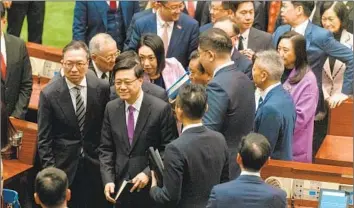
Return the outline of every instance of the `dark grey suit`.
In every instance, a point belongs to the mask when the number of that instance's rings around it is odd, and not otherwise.
[[[203,121],[206,126],[211,129],[222,133],[225,137],[228,145],[230,156],[230,160],[234,160],[238,152],[238,147],[242,137],[248,134],[252,130],[255,113],[255,109],[254,88],[253,84],[245,74],[237,71],[235,63],[220,69],[215,76],[208,84],[206,89],[208,96],[208,110],[204,116]],[[237,164],[233,162],[234,163],[230,163],[230,179],[234,178],[238,175],[239,171]]]
[[[142,86],[142,90],[147,93],[152,95],[163,100],[163,101],[167,102],[169,101],[168,98],[167,93],[164,89],[160,87],[155,84],[153,84],[149,82],[143,82]],[[119,97],[116,92],[115,86],[111,86],[110,89],[110,100],[113,100]]]
[[[4,34],[5,43],[6,51],[6,76],[4,90],[5,88],[5,93],[4,100],[5,98],[6,109],[9,115],[13,116],[17,118],[24,119],[27,111],[32,91],[32,70],[26,46],[23,40],[17,37],[8,34]]]
[[[180,137],[176,140],[167,145],[165,153],[163,179],[164,187],[155,187],[151,188],[150,193],[151,197],[159,204],[164,205],[161,207],[201,208],[206,206],[210,192],[213,186],[229,180],[229,176],[228,151],[224,136],[203,126],[191,128],[182,133]]]
[[[150,170],[148,166],[148,158],[146,154],[147,149],[151,146],[158,149],[162,153],[168,143],[177,138],[177,132],[176,123],[169,104],[147,93],[143,93],[143,99],[135,127],[133,141],[132,145],[129,144],[126,121],[126,117],[125,102],[119,98],[111,101],[106,106],[102,129],[100,151],[101,173],[103,184],[114,182],[118,188],[123,179],[131,179],[141,172],[150,175]],[[143,204],[146,207],[151,207],[151,200],[148,194],[149,187],[147,186],[141,191],[128,194],[121,198],[119,202],[122,207],[141,207]]]
[[[263,31],[257,29],[253,27],[250,30],[248,40],[248,48],[253,50],[255,52],[272,49],[274,48],[272,44],[272,35]]]
[[[102,201],[105,202],[102,183],[100,179],[98,152],[98,148],[100,140],[101,127],[105,105],[108,101],[109,97],[109,88],[108,84],[98,79],[90,74],[86,74],[87,84],[87,100],[83,136],[81,135],[72,101],[65,77],[58,77],[52,81],[41,91],[40,96],[38,115],[38,151],[43,168],[54,166],[65,171],[68,176],[70,187],[78,180],[77,171],[85,166],[85,176],[89,185],[85,190],[78,191],[87,194],[86,198],[86,203],[92,207],[102,207]],[[74,199],[78,193],[72,190],[74,203],[76,203]],[[85,155],[84,157],[79,156],[82,147]]]
[[[95,75],[97,78],[101,79],[101,77],[98,77],[95,69],[92,62],[91,60],[88,68],[88,71],[92,71]],[[108,82],[111,87],[114,83],[114,79],[113,74],[112,72],[109,72]]]

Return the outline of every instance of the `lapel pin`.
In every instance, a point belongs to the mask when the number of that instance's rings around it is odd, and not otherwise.
[[[183,28],[179,25],[177,25],[178,30],[179,29],[181,29]]]

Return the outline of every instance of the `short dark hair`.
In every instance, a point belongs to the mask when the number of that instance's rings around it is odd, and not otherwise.
[[[3,4],[3,2],[0,2],[0,11],[1,19],[5,17],[6,13],[6,10]]]
[[[63,48],[62,53],[63,58],[65,54],[68,51],[72,50],[76,50],[83,49],[87,54],[87,59],[91,58],[90,57],[89,49],[88,48],[86,44],[82,41],[73,40]]]
[[[222,4],[221,4],[223,8],[223,9],[228,10],[232,10],[232,12],[235,12],[236,10],[236,5],[235,1],[222,1]]]
[[[68,188],[68,180],[67,176],[64,171],[61,170],[53,167],[49,167],[39,172],[36,177],[35,182],[35,191],[37,194],[40,200],[45,206],[50,207],[56,207],[60,205],[65,201],[66,197],[66,192]]]
[[[189,60],[199,59],[197,58],[199,58],[199,54],[197,50],[194,50],[191,54],[189,58]],[[198,64],[198,72],[199,70],[202,74],[206,73],[205,69],[199,61]]]
[[[113,69],[114,78],[117,72],[117,71],[133,69],[135,74],[136,78],[142,78],[144,73],[143,68],[142,68],[137,55],[134,51],[126,51],[122,53],[116,58],[115,65],[113,68]]]
[[[239,153],[242,159],[242,161],[243,165],[246,170],[256,172],[260,170],[266,162],[270,156],[271,154],[271,147],[269,142],[266,137],[260,134],[256,133],[249,133],[248,135],[243,137],[240,144],[240,148]]]
[[[218,28],[209,28],[211,29],[205,31],[200,35],[199,40],[199,47],[204,50],[212,50],[218,53],[231,53],[232,47],[232,42],[226,32]]]
[[[239,6],[243,3],[249,3],[249,2],[253,4],[254,6],[254,2],[252,1],[234,1],[235,12],[238,10]]]
[[[197,119],[201,119],[203,116],[206,110],[207,102],[207,96],[205,87],[201,85],[197,84],[184,84],[179,90],[179,91],[176,102],[176,106],[182,109],[185,116],[186,116],[190,119],[196,120]]]
[[[295,84],[301,81],[303,77],[304,77],[308,70],[308,62],[306,48],[306,40],[304,36],[294,31],[289,31],[280,36],[280,37],[277,44],[277,48],[282,39],[289,39],[291,42],[293,46],[296,59],[294,64],[295,66],[296,72],[295,76],[289,78],[289,83],[291,84]]]
[[[320,9],[320,13],[321,19],[325,11],[329,9],[334,5],[333,10],[335,12],[341,23],[341,29],[347,29],[348,22],[349,18],[348,15],[348,11],[344,3],[338,1],[334,2],[328,1],[330,2],[325,2],[321,5]],[[322,26],[322,22],[321,20],[321,24]]]
[[[165,51],[164,44],[162,40],[158,35],[152,33],[148,33],[144,35],[143,35],[140,41],[139,48],[143,46],[146,46],[150,48],[153,52],[157,60],[157,67],[156,74],[159,74],[164,70],[165,66]]]
[[[304,13],[306,17],[310,17],[313,9],[314,9],[315,3],[314,5],[314,1],[291,1],[291,3],[295,6],[302,6],[304,11]]]

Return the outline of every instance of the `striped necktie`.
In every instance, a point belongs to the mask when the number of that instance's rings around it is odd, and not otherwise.
[[[83,99],[81,95],[81,91],[79,86],[74,87],[74,88],[76,91],[76,115],[79,127],[81,134],[82,135],[83,135],[83,131],[85,118],[85,113],[86,111]]]

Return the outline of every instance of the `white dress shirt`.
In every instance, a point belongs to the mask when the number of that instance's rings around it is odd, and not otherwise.
[[[72,101],[75,113],[76,111],[76,96],[77,92],[76,89],[73,88],[77,86],[71,82],[66,78],[65,78],[67,85],[69,89],[70,94]],[[79,85],[80,86],[80,90],[81,94],[84,104],[84,105],[86,109],[87,103],[87,85],[86,76],[85,76]]]
[[[163,36],[164,28],[163,26],[166,22],[165,21],[161,19],[159,12],[157,12],[156,17],[157,25],[156,23],[157,27],[157,34],[162,40],[162,34]],[[171,22],[167,22],[169,26],[168,26],[167,30],[168,36],[168,44],[169,46],[170,42],[173,30],[174,24],[174,23],[172,20]]]
[[[6,64],[7,66],[7,60],[6,51],[6,47],[5,43],[4,34],[5,33],[1,32],[1,44],[0,42],[1,46],[1,52],[3,56],[4,61]]]
[[[259,100],[261,96],[264,101],[266,97],[269,92],[274,88],[281,84],[279,81],[278,83],[276,83],[270,86],[264,90],[263,91],[259,88],[258,87],[255,91],[255,101],[256,107],[255,109],[257,110],[259,106]]]
[[[242,41],[243,45],[243,49],[248,49],[248,42],[250,30],[250,28],[245,31],[243,31],[245,32],[239,35],[241,36],[242,34],[243,39]],[[239,37],[237,43],[237,47],[238,49],[239,43],[240,38]]]
[[[299,25],[291,29],[298,33],[304,36],[305,34],[306,29],[309,22],[309,19],[308,19]]]
[[[230,61],[226,63],[221,65],[214,70],[213,77],[215,77],[216,73],[221,69],[227,66],[234,64],[234,62],[232,61]]]
[[[195,124],[191,124],[186,126],[182,129],[182,133],[187,130],[193,128],[203,126],[203,124],[201,123],[197,123]]]
[[[137,121],[139,114],[143,99],[144,92],[141,90],[139,97],[137,99],[132,105],[134,108],[135,109],[133,113],[134,117],[134,129],[135,129]],[[126,124],[128,124],[129,109],[127,108],[131,105],[129,104],[125,101],[125,105],[126,119]]]
[[[245,170],[240,172],[242,173],[239,175],[248,175],[261,177],[260,172],[256,172],[246,171]]]
[[[94,69],[96,73],[98,78],[101,79],[101,78],[103,74],[104,73],[100,70],[98,68],[94,61],[92,61],[94,68]],[[109,78],[109,72],[105,72],[106,76],[107,77],[103,80],[107,80],[108,82]]]

